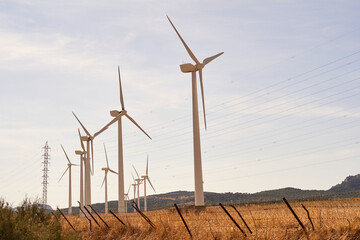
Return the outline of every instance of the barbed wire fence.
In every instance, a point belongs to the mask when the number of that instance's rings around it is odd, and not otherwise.
[[[239,237],[254,235],[264,236],[273,235],[300,234],[304,230],[306,235],[314,231],[329,231],[335,228],[340,228],[346,231],[350,231],[351,227],[360,228],[360,198],[349,198],[347,199],[326,200],[318,201],[290,201],[292,213],[284,202],[256,204],[242,204],[238,205],[224,204],[225,211],[218,205],[202,207],[198,207],[183,205],[178,206],[180,213],[178,213],[175,206],[167,209],[144,212],[130,212],[122,216],[118,216],[126,225],[120,224],[116,218],[109,214],[101,214],[101,217],[109,224],[110,228],[121,227],[126,228],[128,227],[137,229],[139,231],[148,231],[151,226],[155,232],[158,229],[166,229],[166,231],[173,231],[180,232],[185,236],[192,238],[200,234],[204,238],[204,234],[211,238],[215,239],[225,233]],[[73,215],[69,219],[75,227],[81,231],[89,231],[89,225],[86,219]],[[299,224],[294,217],[293,213],[303,225]],[[151,222],[152,226],[146,223],[146,217]],[[63,227],[71,229],[64,221]]]

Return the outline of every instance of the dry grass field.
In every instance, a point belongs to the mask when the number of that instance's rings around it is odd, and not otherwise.
[[[224,206],[243,230],[246,236],[242,233],[219,206],[211,206],[201,209],[196,209],[189,207],[179,207],[194,239],[266,239],[270,240],[283,239],[360,239],[360,198],[325,201],[299,202],[289,202],[305,227],[306,233],[300,226],[285,203],[240,206],[236,206],[252,232],[252,235],[235,210],[229,206]],[[89,223],[87,219],[76,216],[68,216],[69,220],[78,232],[73,231],[66,221],[61,217],[62,234],[65,238],[102,239],[191,239],[175,208],[165,210],[151,211],[145,213],[155,225],[155,230],[137,213],[128,213],[120,219],[125,222],[125,227],[110,214],[100,214],[110,227],[109,229],[95,216],[101,227],[97,226],[92,220],[92,231],[89,230]],[[313,230],[306,212],[301,203],[307,208],[314,226]]]

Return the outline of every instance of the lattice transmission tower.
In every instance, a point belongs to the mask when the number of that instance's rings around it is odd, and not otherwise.
[[[49,184],[48,179],[48,173],[49,169],[48,168],[49,164],[50,156],[49,152],[51,148],[48,146],[48,142],[46,140],[45,146],[42,148],[44,149],[43,160],[42,165],[43,163],[43,171],[42,169],[43,175],[42,174],[43,182],[42,180],[43,189],[42,202],[44,209],[46,204],[47,206],[47,185]]]

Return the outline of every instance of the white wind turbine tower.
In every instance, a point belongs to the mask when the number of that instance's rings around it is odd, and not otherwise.
[[[108,202],[107,185],[107,175],[109,171],[115,174],[116,174],[118,173],[113,170],[109,168],[108,158],[105,146],[105,145],[104,143],[104,148],[106,159],[107,166],[106,168],[102,168],[103,171],[105,171],[105,174],[103,182],[101,187],[105,184],[105,213],[108,213]]]
[[[123,97],[121,84],[120,71],[119,66],[118,69],[119,82],[120,92],[120,101],[122,109],[121,111],[115,110],[110,111],[110,115],[115,118],[106,125],[106,126],[96,133],[94,135],[98,135],[104,131],[111,125],[116,122],[118,122],[118,210],[119,214],[125,214],[124,197],[124,178],[123,155],[122,132],[122,121],[121,117],[124,116],[126,117],[134,124],[147,136],[151,139],[151,137],[136,123],[134,119],[130,117],[125,109],[125,107]]]
[[[69,158],[62,145],[61,146],[63,151],[66,157],[68,162],[68,166],[59,180],[60,183],[60,181],[68,170],[69,170],[69,205],[68,214],[72,214],[72,192],[71,175],[71,167],[74,166],[79,166],[79,165],[71,163],[71,160],[70,162]]]
[[[138,178],[133,180],[136,182],[137,190],[137,204],[139,209],[141,209],[140,206],[140,184],[141,184],[143,180],[140,177],[137,171],[133,165],[133,167],[134,169]]]
[[[84,181],[83,173],[83,169],[85,157],[86,153],[85,148],[81,139],[81,136],[79,128],[78,130],[79,136],[82,149],[84,150],[80,151],[82,150],[77,150],[76,149],[75,154],[80,156],[80,205],[82,209],[84,205],[84,196],[83,179]],[[83,217],[83,215],[81,211],[78,212],[80,212],[80,216]]]
[[[74,116],[77,120],[85,132],[87,136],[81,136],[81,140],[86,142],[86,149],[85,162],[84,167],[85,167],[84,171],[85,175],[85,204],[86,206],[91,205],[91,175],[93,175],[94,171],[94,167],[93,146],[93,140],[96,136],[96,134],[94,134],[94,136],[91,135],[75,114],[76,113],[72,112]],[[92,166],[92,168],[90,164],[90,153],[91,151]]]
[[[190,63],[181,64],[180,68],[182,72],[187,73],[192,72],[192,103],[193,125],[193,138],[194,160],[195,189],[195,206],[204,206],[203,180],[202,173],[201,151],[200,138],[198,106],[197,91],[196,72],[199,71],[200,84],[202,97],[202,101],[204,116],[205,130],[206,128],[206,118],[205,111],[204,94],[202,78],[202,70],[206,65],[219,56],[223,54],[223,52],[220,53],[208,58],[205,58],[202,63],[200,63],[180,35],[168,16],[167,17],[168,19],[187,51],[189,55],[195,63],[195,65]]]
[[[148,181],[154,191],[155,192],[156,192],[149,178],[148,173],[148,155],[147,157],[146,170],[146,174],[145,176],[141,176],[143,180],[144,184],[144,211],[147,211],[147,202],[146,187],[146,181]]]
[[[133,201],[136,202],[136,189],[137,185],[134,177],[132,173],[131,174],[134,181],[134,183],[130,185],[134,186],[133,187],[134,191],[133,197],[134,195]],[[134,207],[133,211],[135,212],[136,211]]]
[[[125,199],[124,197],[125,203],[125,213],[127,213],[127,201],[129,201],[129,193],[131,186],[131,184],[128,189],[127,193],[124,193],[124,195]]]

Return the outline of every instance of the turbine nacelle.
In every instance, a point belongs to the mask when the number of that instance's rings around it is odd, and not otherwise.
[[[77,150],[75,152],[76,155],[82,155],[86,153],[85,151]]]
[[[80,137],[81,141],[88,141],[89,139],[89,137],[87,136],[82,136]]]
[[[91,141],[95,138],[92,136],[83,136],[81,137],[82,141],[87,141],[85,142],[90,141]]]
[[[180,67],[181,71],[185,73],[193,72],[197,71],[197,70],[196,66],[190,63],[185,63],[187,64],[181,64]]]
[[[120,115],[121,113],[122,115],[126,114],[126,111],[124,110],[120,111],[116,110],[112,110],[111,112],[110,110],[110,114],[112,117],[116,117]]]
[[[201,70],[205,67],[205,64],[201,63],[195,65],[190,63],[184,63],[186,64],[181,64],[180,67],[181,71],[185,73],[194,72]]]

